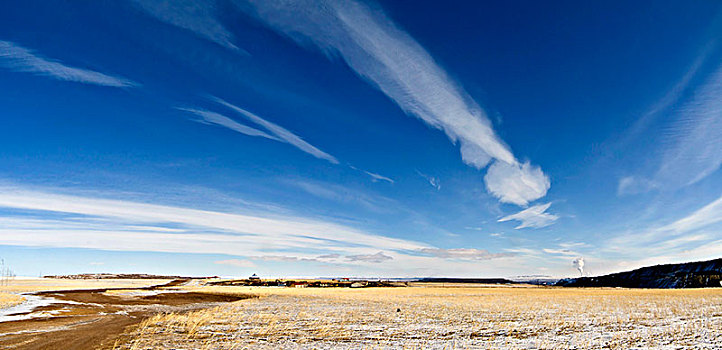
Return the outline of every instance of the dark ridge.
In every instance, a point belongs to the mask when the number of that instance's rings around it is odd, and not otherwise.
[[[720,287],[722,278],[722,258],[707,261],[660,265],[645,267],[630,271],[594,277],[585,277],[562,279],[554,285],[568,287],[613,287],[636,288],[693,288]]]

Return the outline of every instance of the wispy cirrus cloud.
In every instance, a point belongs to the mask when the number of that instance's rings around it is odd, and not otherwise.
[[[307,142],[297,135],[286,129],[238,106],[232,104],[222,99],[213,97],[213,100],[222,105],[240,114],[249,120],[257,124],[265,129],[274,136],[276,140],[289,144],[317,158],[326,160],[333,164],[339,164],[339,161],[333,156],[321,150]]]
[[[217,2],[212,0],[208,1],[180,0],[133,0],[136,6],[148,14],[163,22],[191,31],[197,35],[230,49],[244,53],[245,52],[232,43],[233,37],[231,33],[218,19],[217,15],[218,13]]]
[[[62,194],[55,191],[31,189],[15,186],[0,186],[0,208],[4,212],[0,219],[0,245],[58,248],[78,248],[114,251],[129,251],[210,254],[222,254],[234,257],[215,261],[221,265],[263,268],[257,261],[275,261],[281,264],[308,264],[308,276],[320,272],[331,263],[335,272],[342,270],[371,275],[438,275],[454,271],[457,275],[474,276],[480,273],[501,273],[525,263],[522,259],[516,262],[503,261],[503,265],[494,265],[482,260],[444,258],[431,254],[419,254],[420,250],[434,246],[414,241],[384,236],[328,221],[287,215],[261,216],[251,213],[223,212],[123,200],[94,197],[88,192],[83,196]]]
[[[664,138],[661,143],[656,170],[652,174],[625,176],[620,178],[618,184],[618,195],[642,193],[654,190],[675,190],[698,182],[716,172],[722,165],[722,100],[718,97],[722,95],[722,64],[700,84],[683,104],[672,113],[674,120],[665,130]],[[708,54],[704,54],[696,61],[688,74],[683,77],[672,96],[664,98],[652,112],[656,114],[663,108],[667,108],[680,98],[681,91],[687,90],[692,76],[697,75],[702,63]],[[643,126],[636,127],[628,133],[638,133]],[[644,115],[639,123],[645,123],[650,116]]]
[[[364,171],[364,173],[370,176],[374,182],[379,181],[384,181],[393,184],[395,181],[392,179],[388,177],[375,173],[367,171]]]
[[[634,123],[624,134],[619,143],[620,146],[624,146],[639,135],[660,113],[666,110],[679,101],[685,91],[689,88],[690,84],[705,63],[716,46],[716,42],[712,40],[694,60],[674,86],[669,90],[655,103],[644,113]]]
[[[719,258],[722,236],[720,232],[722,220],[722,196],[692,212],[670,223],[660,226],[651,226],[645,229],[621,232],[611,236],[599,250],[609,255],[621,256],[621,266],[627,268],[639,267],[653,263],[667,263],[706,259]]]
[[[54,79],[95,85],[121,88],[138,86],[139,84],[130,80],[86,69],[69,66],[57,60],[46,58],[29,49],[12,42],[0,40],[0,67],[4,67],[13,71],[29,73],[41,76],[49,77]]]
[[[719,251],[722,251],[722,240],[700,242],[694,248],[678,250],[670,252],[660,252],[656,254],[644,255],[642,254],[632,255],[630,259],[614,262],[612,270],[607,266],[608,272],[626,271],[646,266],[675,263],[681,263],[704,260],[715,259],[720,257]],[[640,253],[645,253],[648,251],[637,251]]]
[[[662,157],[662,163],[654,178],[654,182],[675,188],[690,185],[703,179],[718,170],[722,164],[722,98],[722,66],[719,67],[695,93],[691,100],[686,103],[679,111],[679,118],[670,129],[671,133],[670,147],[666,148]]]
[[[714,201],[695,211],[689,215],[673,222],[658,229],[658,231],[662,232],[685,233],[714,224],[722,222],[722,196]]]
[[[236,267],[242,267],[249,268],[256,267],[256,264],[249,260],[237,259],[229,259],[225,260],[222,260],[213,262],[216,264],[224,265],[228,265]]]
[[[716,157],[708,151],[720,145],[714,143],[722,133],[720,125],[714,125],[715,114],[720,115],[720,105],[715,97],[722,91],[722,65],[705,80],[700,75],[718,45],[716,40],[712,40],[704,48],[674,85],[627,129],[611,148],[614,153],[622,151],[643,132],[663,113],[669,114],[674,121],[664,129],[662,142],[657,155],[658,161],[655,172],[645,174],[627,175],[619,177],[617,195],[620,196],[643,193],[655,190],[674,190],[697,182],[715,171],[722,163],[722,157]],[[692,84],[700,80],[700,85]]]
[[[580,254],[570,249],[565,248],[559,249],[544,248],[543,251],[544,252],[548,254],[556,255],[560,255],[568,257],[572,257],[580,255]]]
[[[546,203],[533,206],[523,210],[517,213],[500,218],[497,222],[503,222],[515,220],[521,223],[514,229],[531,228],[540,228],[548,226],[554,223],[559,217],[553,214],[547,213],[546,210],[550,207],[551,203]]]
[[[417,174],[426,180],[429,184],[430,185],[436,189],[437,191],[441,189],[441,187],[440,180],[436,177],[427,175],[417,170],[416,169]]]
[[[372,182],[384,181],[389,183],[394,184],[395,182],[392,178],[376,173],[361,169],[358,168],[352,165],[349,165],[350,168],[359,172],[363,173],[368,176],[370,177]]]
[[[381,252],[381,251],[374,254],[370,254],[350,255],[346,257],[346,260],[354,262],[361,262],[380,263],[388,261],[394,258]]]
[[[340,258],[342,256],[339,254],[325,254],[317,257],[317,259],[324,260],[331,260]]]
[[[289,144],[317,158],[326,160],[334,164],[339,164],[339,161],[333,156],[321,150],[307,142],[297,135],[288,130],[257,115],[239,107],[229,103],[221,99],[213,97],[214,101],[228,108],[237,113],[266,130],[264,131],[242,124],[231,118],[216,112],[203,109],[181,107],[177,107],[178,110],[188,112],[200,117],[199,122],[221,126],[246,135],[262,137],[276,141]]]
[[[183,108],[179,107],[176,109],[192,113],[202,118],[196,121],[203,123],[218,125],[249,136],[257,136],[283,142],[276,137],[272,136],[265,132],[242,124],[230,118],[215,112],[204,110],[189,108]]]
[[[384,196],[377,195],[346,186],[333,183],[303,180],[284,179],[282,182],[316,197],[340,203],[352,204],[356,204],[369,211],[379,213],[388,213],[389,208],[400,208],[400,203]]]
[[[660,184],[646,178],[634,176],[626,176],[619,179],[617,190],[617,195],[620,196],[645,192],[660,187]]]
[[[337,260],[343,256],[340,254],[324,254],[314,257],[302,257],[291,255],[270,255],[254,256],[248,258],[255,260],[275,262],[329,262]]]
[[[304,46],[315,46],[330,58],[341,57],[358,75],[367,80],[390,98],[407,114],[415,116],[434,128],[443,130],[452,142],[460,144],[462,159],[466,164],[481,169],[493,162],[499,170],[486,177],[492,194],[502,201],[522,205],[544,196],[549,186],[549,179],[538,167],[520,163],[495,132],[485,113],[479,106],[435,61],[427,51],[383,13],[380,9],[353,1],[306,0],[302,1],[250,1],[250,6],[242,6],[270,27]],[[513,178],[499,179],[502,174]]]
[[[26,218],[16,218],[23,223],[13,225],[12,220],[0,230],[0,244],[39,246],[75,247],[116,250],[142,250],[172,252],[211,253],[242,255],[254,255],[274,249],[289,250],[317,249],[325,253],[368,254],[379,249],[410,250],[428,247],[422,243],[370,234],[353,228],[328,222],[289,216],[267,217],[236,213],[229,213],[117,200],[84,197],[7,188],[3,188],[0,194],[0,207],[27,210],[42,213],[60,213],[78,215],[83,219],[54,219],[49,221],[38,219],[28,227]],[[152,230],[152,226],[165,226],[169,223],[182,226],[187,232],[169,232],[162,229]],[[141,231],[127,228],[141,226],[148,228]]]
[[[492,253],[485,249],[463,248],[446,249],[434,248],[425,248],[418,250],[421,253],[447,259],[456,259],[479,260],[489,260],[499,258],[510,257],[516,255],[515,253]]]

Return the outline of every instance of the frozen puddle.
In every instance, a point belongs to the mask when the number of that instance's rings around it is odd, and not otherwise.
[[[79,302],[60,300],[50,297],[41,296],[30,294],[21,294],[26,299],[23,303],[4,309],[0,309],[0,322],[17,321],[40,317],[53,316],[64,310],[45,311],[39,312],[32,312],[37,308],[54,304],[83,304]]]

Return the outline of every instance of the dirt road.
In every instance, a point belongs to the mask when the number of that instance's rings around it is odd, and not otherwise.
[[[122,293],[108,293],[112,289],[54,291],[37,293],[38,296],[55,299],[54,303],[36,308],[26,315],[16,315],[22,317],[27,316],[32,318],[0,323],[0,349],[112,349],[116,341],[120,342],[127,327],[134,325],[159,312],[181,312],[200,309],[226,302],[236,301],[250,297],[186,292],[171,288],[186,282],[183,280],[176,280],[161,286],[127,289],[123,289]]]

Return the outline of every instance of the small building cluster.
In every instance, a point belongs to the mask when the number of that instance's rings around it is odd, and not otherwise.
[[[348,278],[333,279],[327,280],[299,280],[265,279],[261,279],[256,273],[245,279],[241,279],[217,281],[208,282],[209,285],[232,286],[249,286],[268,287],[311,288],[353,288],[376,287],[401,287],[409,285],[405,282],[397,282],[377,280],[376,281],[364,280],[352,280]]]

